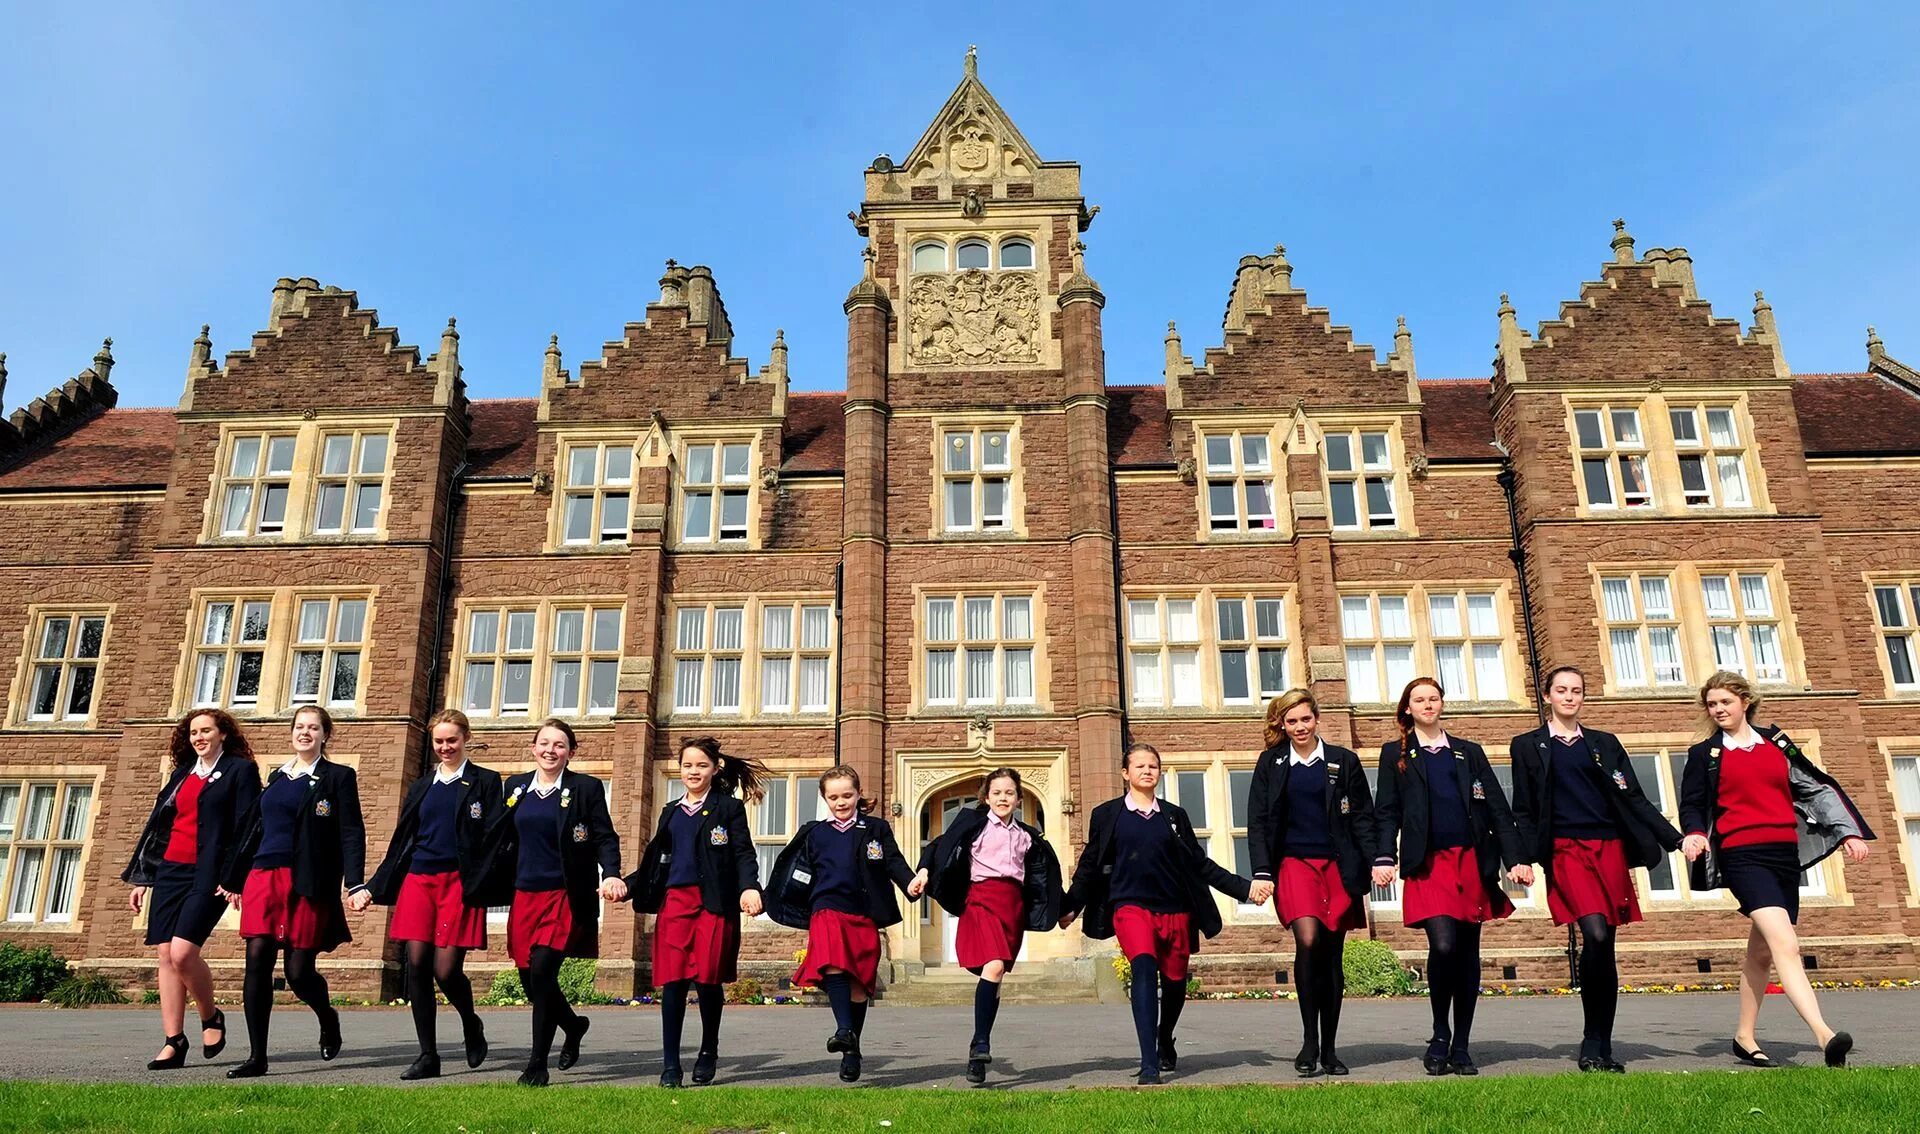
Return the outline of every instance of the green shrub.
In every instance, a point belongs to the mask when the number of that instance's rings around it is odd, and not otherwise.
[[[49,947],[43,946],[28,950],[10,942],[0,943],[0,1002],[26,1002],[43,1000],[57,986],[70,976],[69,965]]]
[[[496,973],[490,989],[478,1002],[489,1005],[519,1005],[527,1003],[526,995],[520,980],[518,971],[512,968],[505,968]]]
[[[766,993],[761,983],[751,976],[745,976],[725,987],[725,999],[728,1004],[754,1004],[763,1003]]]
[[[144,1005],[157,1005],[160,1001],[160,994],[158,988],[147,988],[141,993],[140,1003]]]
[[[1382,996],[1405,995],[1413,989],[1413,975],[1398,959],[1388,945],[1375,940],[1360,939],[1346,941],[1342,960],[1347,994],[1358,996]]]
[[[612,1003],[612,998],[600,992],[595,983],[598,962],[592,958],[570,958],[563,961],[559,975],[559,983],[566,998],[573,1005],[591,1005]]]
[[[126,1003],[127,998],[112,979],[100,972],[75,972],[51,990],[46,999],[61,1007],[70,1008]]]

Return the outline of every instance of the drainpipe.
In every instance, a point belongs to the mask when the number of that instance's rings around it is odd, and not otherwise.
[[[468,467],[468,462],[463,458],[452,472],[449,482],[450,487],[442,545],[442,558],[434,626],[434,633],[427,680],[427,716],[431,717],[440,701],[442,676],[441,651],[450,599],[454,584],[452,561],[454,548],[455,514],[462,496],[459,485],[462,476]],[[434,761],[430,739],[422,751],[422,774],[428,774]]]
[[[843,666],[845,657],[843,648],[844,630],[843,605],[844,589],[844,558],[835,565],[834,580],[835,655],[839,666]],[[841,675],[837,668],[834,676],[836,681],[835,704],[835,726],[833,736],[833,767],[841,764],[841,727],[838,718],[840,708],[838,690],[838,683]]]

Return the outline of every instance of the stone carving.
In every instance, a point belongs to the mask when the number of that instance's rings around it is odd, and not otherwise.
[[[1011,363],[1039,362],[1039,292],[1031,272],[990,273],[976,269],[956,273],[932,273],[915,276],[910,287],[907,346],[909,361],[923,365],[972,367]]]

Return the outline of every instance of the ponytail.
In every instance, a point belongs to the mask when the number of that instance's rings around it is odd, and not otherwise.
[[[764,797],[766,790],[764,782],[771,773],[763,763],[749,758],[730,755],[723,752],[717,739],[710,736],[702,736],[683,741],[679,746],[680,753],[692,749],[704,752],[715,765],[712,781],[714,787],[723,795],[738,795],[752,801],[758,801]]]

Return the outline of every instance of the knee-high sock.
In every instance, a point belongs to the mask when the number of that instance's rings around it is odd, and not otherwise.
[[[1186,1002],[1188,986],[1187,979],[1176,979],[1163,973],[1160,983],[1160,1017],[1157,1033],[1157,1040],[1163,1046],[1170,1043]]]
[[[1323,1058],[1336,1053],[1336,1040],[1344,993],[1343,949],[1344,933],[1323,933],[1319,948],[1320,985],[1319,989],[1320,1033],[1320,1049]]]
[[[1618,997],[1618,979],[1613,929],[1603,915],[1589,915],[1578,919],[1583,941],[1580,963],[1581,989],[1584,1023],[1584,1038],[1597,1045],[1596,1055],[1609,1053]]]
[[[464,970],[464,958],[467,950],[458,946],[436,949],[433,956],[433,972],[439,986],[450,1004],[460,1016],[464,1027],[471,1029],[479,1023],[475,1008],[471,982]]]
[[[274,966],[276,961],[277,945],[273,938],[262,936],[247,939],[243,989],[243,1008],[248,1030],[251,1059],[265,1059],[267,1055],[269,1026],[272,1007]]]
[[[1141,1054],[1142,1071],[1158,1069],[1158,1000],[1161,974],[1154,956],[1142,954],[1131,959],[1131,1007]]]
[[[1480,990],[1480,942],[1482,926],[1477,923],[1464,923],[1460,928],[1460,937],[1454,969],[1454,984],[1452,1002],[1453,1025],[1452,1048],[1462,1053],[1467,1050]]]
[[[1455,998],[1456,959],[1458,955],[1460,923],[1452,917],[1436,916],[1426,920],[1423,925],[1429,942],[1427,969],[1430,1007],[1433,1021],[1432,1040],[1448,1043],[1453,1037],[1450,1015]]]
[[[681,1066],[681,1046],[688,999],[689,981],[682,980],[667,983],[662,987],[661,1000],[662,1042],[664,1068],[678,1070]]]
[[[834,1017],[837,1032],[851,1032],[855,1030],[852,1015],[850,977],[844,972],[822,974],[822,985],[827,994]]]
[[[863,1034],[868,1011],[871,1001],[866,999],[852,1001],[850,1005],[850,1017],[852,1029],[855,1035],[859,1036]]]
[[[435,1001],[433,991],[435,971],[433,946],[429,942],[411,941],[406,943],[403,973],[405,994],[409,1001],[410,1012],[421,1054],[437,1054],[437,1035],[435,1025]]]
[[[974,1030],[969,1050],[983,1052],[988,1051],[992,1031],[1000,1004],[1000,987],[998,983],[982,979],[977,982],[974,1003]]]
[[[558,975],[564,956],[560,951],[543,946],[534,946],[528,968],[520,970],[523,986],[533,1007],[532,1018],[532,1041],[529,1066],[545,1066],[549,1055],[556,1030],[572,1024],[576,1018],[559,984]]]
[[[724,987],[717,983],[700,983],[695,986],[702,1029],[699,1051],[703,1053],[717,1053],[718,1040],[725,999]]]

